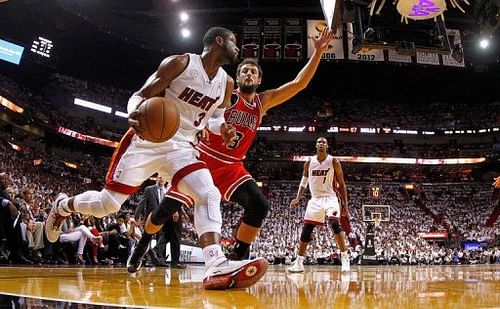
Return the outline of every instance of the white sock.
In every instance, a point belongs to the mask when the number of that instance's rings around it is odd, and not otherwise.
[[[225,256],[219,244],[214,244],[207,246],[202,249],[203,254],[205,263],[209,267],[214,261],[223,257],[225,258]]]
[[[298,255],[297,257],[297,261],[301,264],[303,264],[304,260],[305,260],[305,256]]]
[[[72,212],[71,211],[68,207],[68,202],[69,198],[65,198],[60,201],[57,208],[57,212],[61,215],[63,216],[67,216],[71,215]]]

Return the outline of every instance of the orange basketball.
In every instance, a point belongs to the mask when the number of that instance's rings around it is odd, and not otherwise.
[[[136,133],[142,138],[151,142],[158,143],[164,142],[170,139],[177,131],[180,121],[179,113],[174,102],[172,102],[165,98],[161,97],[153,97],[143,102],[139,107],[141,128],[136,130]]]

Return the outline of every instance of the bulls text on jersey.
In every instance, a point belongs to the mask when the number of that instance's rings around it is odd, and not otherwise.
[[[244,111],[236,110],[231,110],[229,115],[226,119],[227,123],[230,124],[234,124],[243,126],[255,131],[257,126],[257,117],[255,114],[251,114]]]

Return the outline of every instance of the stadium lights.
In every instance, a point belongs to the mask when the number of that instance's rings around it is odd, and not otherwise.
[[[489,39],[485,38],[482,38],[479,43],[479,46],[483,49],[487,49],[489,45],[490,42]]]
[[[95,103],[80,99],[76,98],[74,100],[74,104],[80,106],[95,110],[103,112],[110,114],[112,110],[112,108],[111,107]]]
[[[182,28],[181,30],[181,34],[183,38],[188,38],[191,34],[190,30],[186,28]]]
[[[189,19],[189,15],[185,12],[181,12],[179,15],[180,20],[183,22],[185,22]]]
[[[1,105],[14,112],[21,114],[24,112],[24,109],[21,107],[15,104],[9,100],[4,97],[0,96],[0,105]]]
[[[128,118],[128,113],[123,112],[119,111],[115,111],[115,115],[119,117],[126,118]]]

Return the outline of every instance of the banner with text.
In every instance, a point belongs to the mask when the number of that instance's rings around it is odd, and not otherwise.
[[[294,18],[285,18],[284,35],[284,52],[283,59],[303,59],[303,20]]]
[[[374,49],[367,51],[361,51],[355,54],[352,53],[353,45],[353,28],[352,23],[348,23],[347,25],[348,31],[347,30],[348,36],[348,59],[353,60],[367,61],[371,62],[380,61],[384,61],[384,54],[383,50],[379,49]]]
[[[388,50],[388,61],[391,62],[410,63],[412,63],[412,59],[411,56],[406,55],[402,55],[398,54],[395,50]]]
[[[453,51],[454,47],[457,51],[462,53],[460,62],[456,61],[451,55],[442,55],[442,59],[443,65],[450,66],[461,67],[465,67],[464,59],[463,54],[463,47],[462,47],[460,31],[456,29],[447,29],[447,33],[450,44],[450,46]]]
[[[425,52],[417,51],[416,54],[416,62],[419,64],[440,65],[438,54],[434,53]]]
[[[259,54],[261,43],[261,19],[244,19],[243,24],[242,45],[241,52],[241,56],[243,59],[248,58],[254,58],[258,59],[260,55]]]
[[[263,38],[262,59],[281,59],[282,51],[282,37],[281,39],[282,31],[282,26],[281,28],[282,20],[280,19],[264,19],[263,32]]]
[[[322,54],[322,59],[334,60],[332,59],[344,59],[344,53],[343,40],[342,29],[339,29],[330,44],[328,49]],[[326,26],[325,20],[307,20],[307,29],[308,51],[308,58],[310,58],[314,51],[314,46],[312,38],[317,38],[321,33]]]

